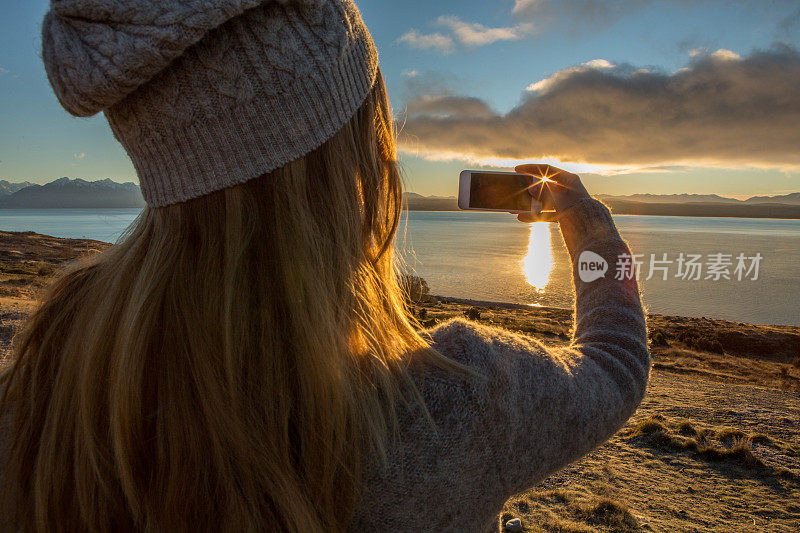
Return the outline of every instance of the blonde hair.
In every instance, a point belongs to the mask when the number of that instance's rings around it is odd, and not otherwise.
[[[390,108],[381,76],[354,118],[319,149],[260,178],[180,204],[145,209],[118,244],[61,276],[16,340],[15,364],[1,380],[6,389],[0,409],[14,409],[0,495],[0,524],[4,530],[230,530],[344,531],[358,498],[363,463],[385,452],[396,425],[396,410],[403,402],[420,398],[407,372],[410,360],[421,357],[445,368],[453,364],[431,349],[410,323],[394,271],[392,243],[401,214],[401,182],[398,174]]]

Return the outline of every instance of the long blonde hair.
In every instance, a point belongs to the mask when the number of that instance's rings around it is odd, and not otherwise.
[[[445,367],[450,363],[428,347],[409,321],[393,268],[393,240],[401,214],[401,182],[398,174],[390,108],[381,76],[354,118],[320,148],[264,176],[193,200],[161,208],[146,208],[116,246],[65,273],[53,286],[16,340],[15,363],[2,380],[5,390],[0,409],[13,411],[0,497],[3,530],[233,530],[339,531],[345,529],[358,499],[363,463],[386,451],[400,403],[418,397],[406,368],[413,358],[423,357]]]

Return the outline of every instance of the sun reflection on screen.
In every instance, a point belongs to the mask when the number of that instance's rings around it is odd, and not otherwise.
[[[527,283],[539,292],[543,291],[549,281],[553,268],[553,256],[551,244],[551,234],[549,223],[545,222],[535,222],[530,225],[530,233],[527,253],[523,260],[523,270]]]

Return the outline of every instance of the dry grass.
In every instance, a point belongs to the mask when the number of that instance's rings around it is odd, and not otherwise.
[[[624,504],[611,498],[597,495],[590,490],[572,491],[554,489],[536,492],[510,500],[506,505],[506,512],[500,517],[503,523],[514,517],[524,516],[525,531],[536,532],[557,532],[580,533],[602,530],[625,532],[640,531],[641,527],[639,521]]]
[[[623,433],[628,439],[640,439],[648,445],[674,451],[688,452],[705,461],[725,461],[743,468],[756,471],[763,476],[775,475],[793,478],[794,474],[789,471],[767,465],[755,453],[752,446],[756,444],[771,448],[784,455],[797,457],[800,453],[800,446],[775,439],[761,433],[751,434],[739,429],[726,427],[716,428],[700,427],[695,423],[687,421],[678,421],[668,424],[663,416],[657,414],[646,418],[641,418],[630,428]]]

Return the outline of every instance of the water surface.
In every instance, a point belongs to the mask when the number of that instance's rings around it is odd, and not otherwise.
[[[800,278],[796,274],[800,259],[800,220],[711,218],[618,215],[614,217],[621,233],[636,254],[643,254],[641,276],[646,306],[654,313],[711,317],[765,324],[800,324]],[[511,215],[499,213],[461,212],[412,212],[402,224],[397,244],[408,270],[424,277],[435,294],[478,300],[561,307],[571,307],[573,300],[570,262],[557,224],[521,224]],[[114,242],[139,213],[138,209],[33,209],[27,210],[0,210],[0,230],[33,231],[60,237],[88,238]],[[702,279],[695,281],[675,277],[677,264],[669,265],[667,280],[659,270],[648,281],[650,253],[660,260],[665,252],[673,261],[681,254],[702,254],[705,263],[709,254],[731,254],[733,263],[738,253],[750,258],[759,252],[762,256],[757,279],[736,280],[730,267],[731,280]]]

